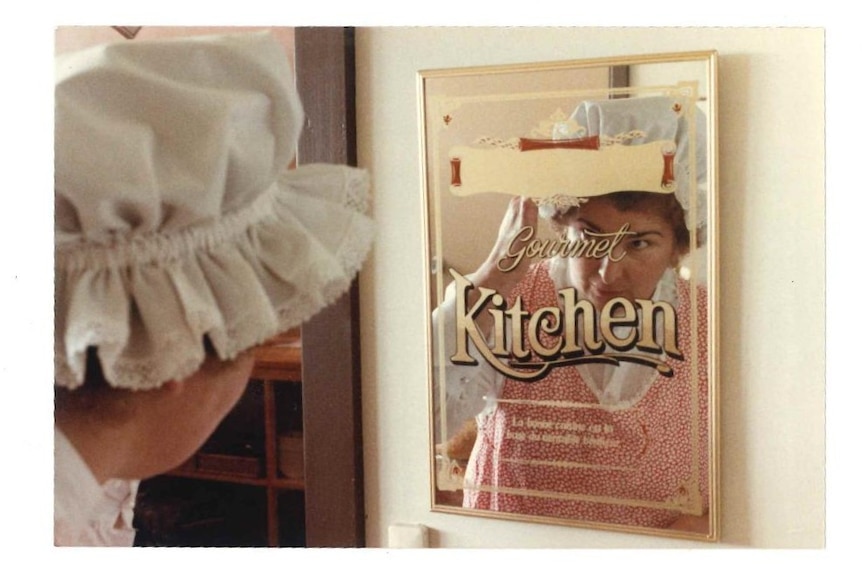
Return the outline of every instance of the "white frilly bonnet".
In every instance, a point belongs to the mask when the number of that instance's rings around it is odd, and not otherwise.
[[[105,378],[113,387],[150,390],[169,380],[182,380],[197,371],[205,358],[205,337],[225,361],[307,320],[346,291],[372,246],[373,225],[368,215],[369,178],[365,171],[345,166],[317,164],[291,169],[304,115],[284,48],[268,32],[154,41],[121,42],[56,57],[55,112],[55,385],[74,389],[84,382],[87,350],[94,347]]]

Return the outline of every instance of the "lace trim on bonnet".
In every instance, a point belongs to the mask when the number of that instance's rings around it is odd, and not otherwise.
[[[221,359],[232,359],[240,353],[306,321],[348,289],[372,245],[373,226],[366,214],[369,206],[369,178],[364,170],[332,165],[311,165],[288,171],[252,204],[211,225],[180,231],[171,236],[151,234],[82,249],[81,245],[58,246],[55,262],[56,293],[55,384],[73,389],[83,384],[87,347],[96,347],[105,376],[116,388],[153,389],[166,381],[186,378],[197,370],[204,359],[203,337],[207,335]]]

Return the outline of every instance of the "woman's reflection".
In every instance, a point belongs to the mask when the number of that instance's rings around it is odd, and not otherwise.
[[[631,137],[620,145],[636,145],[670,137],[676,144],[675,170],[679,184],[673,194],[625,189],[587,198],[564,195],[535,199],[513,197],[502,220],[497,240],[483,264],[462,279],[472,288],[484,288],[505,298],[512,322],[501,332],[502,311],[475,314],[471,321],[494,350],[515,348],[497,343],[513,336],[511,323],[517,322],[528,356],[520,365],[539,365],[562,346],[594,351],[606,361],[562,362],[536,380],[507,376],[476,352],[477,365],[446,364],[446,441],[438,444],[438,504],[454,502],[452,489],[463,477],[463,496],[457,503],[467,508],[602,523],[708,532],[708,448],[707,301],[703,286],[691,287],[684,261],[692,249],[689,225],[705,231],[705,210],[690,209],[698,190],[689,189],[688,122],[669,98],[646,98],[583,103],[572,116],[588,135],[599,135],[608,142],[626,132]],[[560,238],[572,245],[592,239],[617,237],[611,250],[589,257],[556,256],[510,268],[500,264],[512,258],[512,240],[526,228],[536,229],[539,216],[547,219]],[[454,326],[458,323],[457,286],[450,286],[445,301],[435,312],[434,329],[445,329],[446,359],[455,356]],[[541,310],[569,308],[583,299],[593,305],[594,319],[581,304],[577,329],[570,332],[561,317]],[[695,155],[697,189],[704,194],[705,150],[702,143]],[[475,307],[480,289],[461,289],[460,314]],[[655,349],[643,344],[645,327],[663,323],[671,330],[655,329]],[[604,352],[652,350],[652,366],[635,360],[649,354]],[[617,347],[595,345],[601,335]],[[667,302],[673,309],[654,307],[650,302]],[[494,308],[489,292],[483,312]],[[546,315],[541,321],[528,321],[537,313]],[[656,368],[657,364],[670,368],[662,375]]]

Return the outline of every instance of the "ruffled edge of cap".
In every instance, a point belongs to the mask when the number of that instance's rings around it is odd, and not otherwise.
[[[317,164],[290,170],[249,206],[212,224],[164,236],[141,237],[98,246],[83,245],[59,248],[55,254],[55,385],[75,389],[84,383],[87,348],[95,347],[105,378],[113,387],[138,390],[155,389],[167,381],[184,379],[196,372],[205,359],[204,336],[208,337],[221,360],[231,360],[243,352],[301,324],[341,296],[348,289],[370,251],[374,234],[373,223],[367,214],[370,201],[370,179],[366,171],[345,166]]]

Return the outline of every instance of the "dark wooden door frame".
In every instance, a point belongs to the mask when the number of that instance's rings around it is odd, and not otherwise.
[[[317,315],[302,327],[303,402],[305,450],[306,543],[308,547],[364,547],[365,531],[361,414],[361,391],[358,290],[355,281],[350,291],[337,302]],[[305,108],[306,122],[300,142],[298,156],[299,163],[326,162],[356,165],[354,33],[352,29],[297,27],[295,31],[295,48],[297,85]]]

